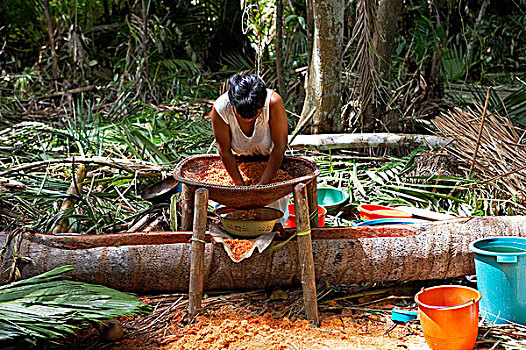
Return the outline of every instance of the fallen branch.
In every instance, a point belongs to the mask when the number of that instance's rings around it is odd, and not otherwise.
[[[365,148],[406,148],[417,147],[425,143],[432,147],[444,147],[450,141],[443,137],[429,135],[407,134],[377,133],[357,133],[355,134],[329,134],[289,136],[290,141],[290,148],[295,149],[331,150],[338,149]]]
[[[142,175],[161,171],[166,169],[161,167],[148,164],[143,164],[128,160],[129,159],[115,159],[99,157],[94,157],[92,158],[68,158],[52,159],[30,163],[25,164],[17,167],[10,168],[1,172],[0,173],[0,177],[6,176],[6,175],[32,169],[48,166],[52,164],[57,164],[80,163],[87,165],[90,164],[95,164],[104,165],[131,173],[140,173]]]

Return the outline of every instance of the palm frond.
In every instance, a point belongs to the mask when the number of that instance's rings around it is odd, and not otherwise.
[[[91,321],[99,321],[114,317],[143,313],[150,313],[152,310],[151,306],[140,301],[133,295],[102,286],[69,280],[64,274],[74,269],[69,266],[63,266],[36,276],[0,287],[0,342],[5,340],[16,339],[24,340],[33,344],[38,340],[57,342],[74,332],[82,322]]]
[[[522,128],[526,128],[526,83],[521,88],[504,97],[502,101],[496,108],[496,113],[502,115],[508,115],[514,125]]]
[[[7,20],[8,23],[18,23],[22,25],[26,25],[41,16],[43,7],[43,2],[36,0],[2,0],[0,3],[0,18],[8,19]]]
[[[509,117],[513,124],[517,127],[522,128],[526,128],[526,83],[519,87],[511,86],[498,86],[493,88],[488,103],[488,110],[496,114]],[[449,84],[448,93],[452,100],[456,101],[463,107],[467,107],[472,108],[476,107],[476,102],[485,100],[488,87],[474,84],[461,85],[455,84]]]
[[[458,45],[455,45],[445,52],[442,62],[445,76],[448,81],[454,81],[463,77],[468,69],[468,65],[466,63],[465,54],[463,51],[462,46]]]

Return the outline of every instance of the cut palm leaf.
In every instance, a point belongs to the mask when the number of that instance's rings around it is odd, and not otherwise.
[[[22,340],[35,344],[37,340],[53,342],[58,342],[74,332],[82,322],[90,321],[95,322],[110,318],[141,313],[150,313],[152,310],[151,306],[140,301],[133,295],[102,286],[80,282],[71,281],[63,274],[74,269],[69,266],[64,266],[40,275],[6,285],[0,287],[0,342],[13,339]]]

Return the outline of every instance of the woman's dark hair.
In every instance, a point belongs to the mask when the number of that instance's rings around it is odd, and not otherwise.
[[[266,85],[262,79],[257,74],[243,75],[236,74],[229,79],[229,86],[228,96],[231,104],[235,107],[238,114],[244,118],[250,119],[258,114],[258,110],[264,107],[267,95]]]

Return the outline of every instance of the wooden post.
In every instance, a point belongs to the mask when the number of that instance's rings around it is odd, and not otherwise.
[[[319,320],[317,302],[316,283],[310,230],[307,197],[306,184],[300,183],[294,187],[294,196],[296,223],[298,234],[297,240],[303,292],[304,303],[306,316],[314,325],[319,326]]]
[[[317,186],[317,178],[313,178],[307,185],[307,189],[308,205],[310,221],[310,227],[319,227],[318,212]]]
[[[203,290],[204,258],[204,250],[205,246],[204,242],[207,218],[208,189],[200,188],[195,191],[195,214],[193,222],[193,231],[191,247],[191,262],[190,269],[189,292],[189,297],[188,316],[190,321],[194,318],[200,309],[202,300]]]
[[[194,219],[194,196],[195,188],[183,183],[182,188],[182,213],[181,231],[192,231],[192,222]]]

